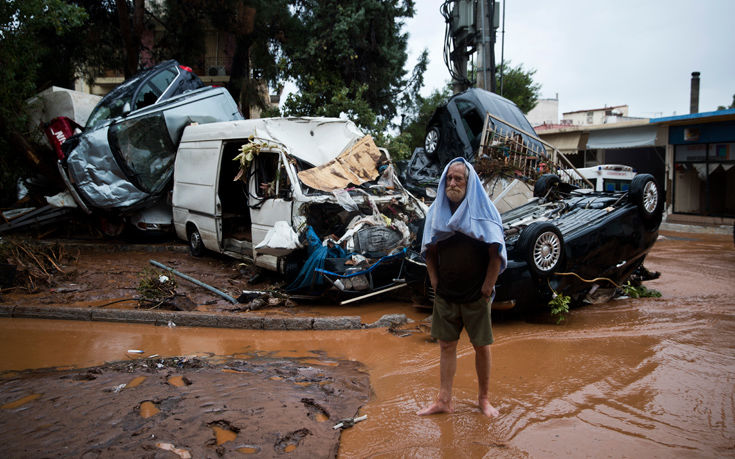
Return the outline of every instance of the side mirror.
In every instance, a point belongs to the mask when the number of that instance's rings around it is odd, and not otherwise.
[[[129,102],[125,102],[125,103],[122,110],[122,114],[125,115],[126,115],[131,112],[131,106]]]

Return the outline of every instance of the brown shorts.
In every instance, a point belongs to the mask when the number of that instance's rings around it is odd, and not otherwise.
[[[493,341],[491,322],[491,301],[481,298],[471,303],[459,303],[447,301],[436,294],[433,309],[431,336],[441,341],[455,341],[459,339],[462,328],[466,329],[472,344],[476,346],[492,345]]]

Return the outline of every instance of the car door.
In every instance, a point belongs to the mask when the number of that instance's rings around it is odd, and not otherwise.
[[[278,152],[262,151],[253,158],[249,180],[249,204],[251,220],[252,238],[252,243],[254,247],[261,242],[277,221],[286,221],[291,223],[292,207],[293,203],[291,185],[285,167],[283,154]],[[253,257],[256,265],[277,270],[277,260],[274,256],[258,254],[254,250]]]

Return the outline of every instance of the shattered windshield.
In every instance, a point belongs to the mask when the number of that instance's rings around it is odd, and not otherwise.
[[[154,77],[146,85],[135,104],[132,99],[141,82],[145,80],[157,66],[148,70],[140,72],[124,82],[103,97],[88,118],[85,129],[93,129],[102,124],[107,120],[121,116],[126,102],[130,103],[130,109],[136,109],[154,103],[170,83],[175,79],[178,74],[176,70],[166,69]]]
[[[175,150],[173,143],[169,137],[163,114],[159,112],[129,120],[111,126],[109,134],[110,144],[114,153],[129,179],[141,190],[151,193],[156,193],[162,189],[168,181],[172,173]]]

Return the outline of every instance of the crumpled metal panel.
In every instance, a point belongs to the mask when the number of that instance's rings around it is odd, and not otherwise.
[[[351,121],[334,118],[306,117],[278,118],[253,119],[230,122],[222,122],[189,127],[184,132],[182,141],[247,139],[251,136],[260,141],[271,142],[285,148],[286,153],[312,165],[319,166],[327,163],[365,136]]]
[[[148,197],[148,193],[143,192],[130,183],[114,158],[107,141],[108,128],[104,127],[93,131],[81,136],[79,145],[70,152],[67,161],[68,171],[78,190],[85,200],[93,206],[98,208],[105,209],[130,206]]]

